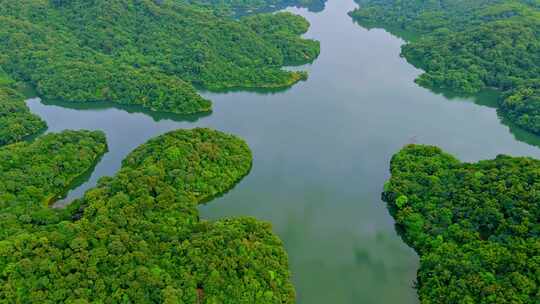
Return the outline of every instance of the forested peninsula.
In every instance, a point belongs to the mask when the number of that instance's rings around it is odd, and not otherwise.
[[[211,111],[211,103],[196,92],[195,87],[217,90],[232,88],[285,88],[308,76],[305,72],[283,71],[282,66],[309,63],[319,55],[319,42],[299,37],[309,28],[308,22],[300,16],[284,13],[236,19],[220,14],[216,7],[191,4],[172,0],[113,0],[80,0],[22,1],[0,0],[0,65],[14,80],[27,82],[34,87],[40,97],[51,100],[75,102],[109,101],[122,104],[136,104],[151,110],[185,114]],[[276,25],[262,27],[260,23]]]
[[[417,276],[417,288],[421,303],[456,303],[471,304],[520,303],[527,304],[540,302],[540,161],[532,158],[500,156],[493,160],[481,161],[477,163],[463,163],[438,148],[429,146],[409,145],[391,159],[391,177],[384,187],[383,200],[387,202],[389,210],[395,219],[398,230],[407,244],[414,248],[420,257],[420,266]]]
[[[487,88],[494,88],[503,92],[503,97],[499,101],[499,110],[503,116],[519,126],[536,134],[540,134],[540,2],[530,0],[484,0],[462,1],[447,0],[427,1],[405,0],[356,0],[361,6],[349,14],[362,25],[368,27],[382,27],[399,35],[407,31],[409,37],[413,37],[402,49],[402,55],[410,62],[425,71],[416,81],[421,85],[426,87],[448,89],[461,93],[471,94]]]
[[[21,140],[29,136],[33,135],[46,128],[46,123],[37,116],[31,113],[25,103],[23,95],[19,93],[16,87],[16,83],[9,76],[4,73],[0,66],[0,146],[16,142]]]
[[[0,217],[0,241],[23,231],[32,231],[34,226],[56,222],[62,219],[54,210],[49,210],[49,203],[55,200],[67,190],[75,179],[92,168],[101,156],[105,153],[107,148],[104,134],[100,132],[80,131],[65,131],[61,133],[44,135],[31,142],[21,142],[0,147]]]
[[[294,303],[295,293],[290,280],[287,257],[280,240],[272,233],[270,225],[251,218],[234,218],[211,222],[199,219],[197,205],[225,192],[250,171],[252,154],[245,142],[233,136],[207,129],[173,131],[151,140],[128,155],[116,176],[102,178],[96,187],[64,209],[50,209],[46,204],[49,194],[55,195],[73,176],[86,170],[94,158],[105,150],[104,135],[98,132],[72,131],[42,136],[32,143],[20,143],[0,148],[1,184],[2,190],[0,220],[2,235],[0,243],[0,299],[6,303],[92,303]]]

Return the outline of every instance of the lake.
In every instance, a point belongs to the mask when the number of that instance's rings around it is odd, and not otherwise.
[[[401,240],[395,231],[393,221],[380,197],[384,181],[389,177],[389,160],[405,143],[435,144],[465,161],[493,158],[498,154],[540,157],[540,139],[502,122],[493,106],[495,95],[487,93],[474,98],[449,98],[418,86],[412,81],[421,73],[398,55],[404,41],[382,30],[367,30],[354,23],[347,13],[357,6],[350,0],[330,0],[323,11],[315,13],[302,9],[287,10],[307,17],[312,26],[306,36],[321,41],[321,55],[313,64],[304,67],[310,74],[309,80],[282,92],[274,93],[239,92],[202,94],[214,102],[214,111],[211,115],[186,117],[145,112],[133,107],[118,107],[104,103],[89,105],[69,105],[32,99],[27,102],[32,111],[48,122],[50,132],[72,129],[103,130],[107,136],[109,150],[80,186],[69,192],[67,198],[58,202],[58,206],[68,203],[96,184],[98,177],[115,174],[125,156],[137,146],[158,135],[177,128],[209,127],[238,135],[247,141],[253,151],[254,159],[252,172],[230,192],[200,208],[202,217],[210,220],[232,216],[247,215],[271,222],[275,231],[283,240],[288,253],[299,304],[334,303],[418,303],[413,287],[419,258]]]

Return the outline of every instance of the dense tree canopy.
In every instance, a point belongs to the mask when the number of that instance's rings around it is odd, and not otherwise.
[[[361,6],[350,14],[362,24],[372,27],[389,27],[395,29],[402,29],[422,34],[429,34],[436,30],[447,29],[453,31],[459,31],[488,22],[505,19],[531,13],[530,9],[536,9],[540,6],[533,0],[436,0],[355,0]]]
[[[20,1],[0,0],[0,66],[18,80],[23,80],[33,85],[41,96],[48,99],[83,102],[96,101],[111,101],[124,104],[138,104],[150,109],[184,114],[210,111],[211,103],[197,94],[194,84],[210,89],[245,88],[285,88],[306,77],[306,73],[285,71],[281,68],[287,64],[301,64],[314,60],[320,51],[318,42],[299,38],[307,29],[307,22],[301,17],[283,13],[259,18],[237,19],[221,16],[212,9],[171,0],[158,1],[148,0],[120,0]],[[282,24],[278,31],[259,33],[254,30],[258,22],[270,21]]]
[[[506,94],[501,104],[501,109],[508,118],[515,123],[520,126],[537,134],[540,134],[540,80],[529,85],[523,85],[506,93]]]
[[[206,129],[173,131],[152,140],[133,151],[124,161],[121,169],[116,176],[102,178],[95,189],[88,191],[83,198],[74,202],[62,213],[64,219],[23,233],[8,235],[0,241],[0,298],[7,303],[89,303],[294,303],[294,290],[290,281],[286,254],[279,239],[273,234],[269,225],[250,218],[240,218],[209,222],[199,219],[197,205],[229,189],[250,171],[252,154],[245,142],[233,136]],[[58,211],[43,208],[42,213]]]
[[[0,69],[0,146],[19,141],[28,136],[35,134],[46,127],[45,122],[35,115],[30,112],[24,101],[23,96],[14,89],[14,81],[11,79]]]
[[[540,303],[540,161],[529,158],[514,158],[507,156],[499,156],[495,159],[476,163],[463,163],[435,147],[410,145],[395,155],[391,162],[391,178],[385,185],[383,196],[403,238],[420,256],[420,267],[418,271],[417,286],[421,303],[470,303],[478,304],[511,303]]]
[[[277,13],[275,14],[261,14],[245,17],[242,21],[255,32],[266,40],[269,41],[279,49],[283,57],[284,64],[290,66],[302,64],[318,56],[319,48],[314,46],[313,40],[307,40],[299,37],[304,33],[308,31],[309,25],[308,21],[295,15],[288,13]]]
[[[481,0],[467,1],[439,0],[435,1],[359,0],[360,8],[351,13],[355,20],[369,27],[384,27],[394,32],[405,31],[413,32],[418,36],[402,48],[402,55],[411,62],[425,71],[416,81],[424,86],[450,89],[465,93],[474,93],[486,88],[494,88],[504,91],[513,91],[512,100],[508,101],[500,100],[502,113],[519,125],[536,133],[540,133],[538,121],[540,119],[538,105],[533,98],[521,98],[522,93],[537,90],[540,83],[540,5],[538,1],[524,0]]]
[[[23,231],[32,231],[42,225],[61,220],[56,211],[49,209],[49,203],[55,200],[65,192],[76,178],[91,169],[98,159],[106,150],[105,135],[100,132],[78,131],[65,131],[57,134],[48,134],[40,137],[32,142],[21,142],[0,147],[0,240]]]
[[[287,257],[280,240],[273,234],[269,224],[244,217],[211,222],[199,219],[197,205],[225,192],[250,171],[252,154],[245,143],[236,137],[205,129],[171,132],[150,141],[130,153],[117,176],[102,178],[97,186],[65,209],[52,209],[47,205],[64,194],[76,179],[90,170],[107,148],[101,132],[73,131],[44,135],[30,142],[18,142],[46,127],[45,123],[30,112],[15,88],[13,79],[31,84],[41,97],[71,102],[112,101],[117,103],[140,105],[152,110],[185,114],[209,111],[212,104],[196,93],[195,85],[215,90],[231,88],[283,88],[307,77],[306,73],[285,71],[282,66],[308,63],[319,55],[319,42],[299,38],[310,26],[304,18],[287,13],[250,16],[239,19],[227,18],[216,4],[205,7],[202,2],[191,4],[170,0],[92,0],[0,1],[0,147],[0,188],[0,303],[294,303],[295,296],[289,273]]]

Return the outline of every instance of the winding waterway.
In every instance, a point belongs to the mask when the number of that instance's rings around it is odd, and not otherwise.
[[[476,99],[448,98],[418,86],[412,81],[420,72],[398,56],[402,40],[382,30],[367,30],[355,24],[346,13],[356,7],[352,0],[330,0],[322,12],[314,13],[301,9],[289,9],[306,17],[313,24],[306,36],[321,41],[321,56],[311,65],[304,68],[310,72],[310,79],[284,92],[268,94],[244,92],[203,94],[214,102],[214,113],[201,117],[180,117],[150,113],[131,108],[119,108],[106,104],[79,106],[43,103],[38,99],[29,100],[30,109],[48,122],[50,132],[72,129],[103,130],[107,135],[109,150],[89,176],[58,205],[68,202],[93,186],[99,177],[115,174],[126,154],[150,138],[176,128],[209,127],[238,135],[247,141],[254,153],[253,171],[229,193],[200,208],[203,218],[213,219],[228,216],[248,215],[272,222],[275,231],[284,242],[288,252],[299,303],[418,303],[413,286],[419,258],[395,234],[393,222],[380,198],[383,183],[388,177],[389,160],[393,154],[405,144],[413,142],[437,145],[466,161],[493,158],[498,154],[525,155],[540,158],[539,139],[502,123],[491,104],[494,99],[487,94]]]

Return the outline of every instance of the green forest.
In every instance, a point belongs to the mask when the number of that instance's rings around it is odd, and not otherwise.
[[[104,134],[100,132],[80,131],[65,131],[57,134],[47,134],[31,142],[21,142],[0,147],[0,212],[2,219],[0,223],[0,239],[4,239],[10,236],[27,231],[32,231],[41,225],[53,223],[63,219],[57,212],[49,208],[49,203],[53,202],[69,188],[74,179],[91,169],[98,160],[106,151],[107,147]]]
[[[170,124],[155,124],[157,135],[132,151],[124,158],[117,174],[100,178],[97,185],[62,209],[51,206],[78,185],[77,180],[90,174],[108,150],[106,135],[103,131],[69,130],[49,134],[45,120],[29,111],[22,88],[31,88],[42,100],[66,104],[107,102],[138,106],[150,111],[183,114],[211,113],[213,104],[198,91],[282,90],[308,78],[307,72],[285,69],[313,62],[320,54],[320,42],[302,37],[311,27],[304,17],[276,10],[293,5],[317,12],[324,8],[325,0],[0,0],[0,303],[84,303],[295,304],[296,295],[283,242],[276,236],[270,223],[247,216],[202,220],[198,208],[226,193],[251,172],[253,160],[251,148],[240,137],[206,128],[170,130]],[[540,159],[502,155],[474,163],[465,163],[433,146],[407,145],[390,159],[390,179],[385,183],[382,198],[403,241],[418,254],[420,261],[415,287],[421,304],[540,304]],[[380,28],[409,39],[401,49],[403,58],[424,71],[415,81],[422,86],[472,95],[489,88],[501,91],[497,110],[514,124],[540,136],[540,0],[356,0],[360,7],[349,14],[365,28]],[[363,239],[351,240],[356,268],[364,270],[383,269],[377,276],[405,276],[409,265],[385,265],[385,258],[363,250]],[[298,197],[316,198],[300,214],[306,224],[320,201],[332,203],[331,188],[308,194],[310,179],[297,184],[289,180],[280,185],[304,188]],[[297,168],[313,165],[324,174],[326,167],[300,149],[293,152],[303,156]],[[317,129],[283,120],[277,123],[318,134]],[[386,230],[376,230],[375,245],[385,246]],[[306,116],[321,112],[330,114],[335,110],[314,104],[314,112],[301,112]],[[347,115],[333,127],[345,138]],[[346,265],[342,260],[351,259],[344,250],[339,266],[321,265],[321,272]],[[284,157],[289,141],[278,142],[277,158]],[[377,133],[376,144],[384,150],[389,139]],[[319,260],[299,261],[300,267],[318,267]],[[298,223],[293,213],[285,215],[288,226]],[[296,230],[285,227],[295,242]],[[340,88],[338,76],[329,88]],[[53,119],[47,121],[53,130],[59,130]],[[336,104],[352,112],[349,104]],[[316,121],[324,126],[332,119]],[[374,199],[380,194],[376,182]],[[274,140],[261,135],[260,141]],[[248,199],[258,200],[257,192]]]
[[[391,177],[384,187],[383,200],[387,202],[390,212],[395,219],[397,228],[403,238],[420,255],[420,266],[417,276],[417,288],[421,303],[460,303],[469,304],[540,303],[540,161],[532,158],[500,156],[493,160],[481,161],[477,163],[463,163],[435,146],[408,145],[392,157],[391,164]]]
[[[0,146],[16,142],[21,140],[31,135],[33,135],[46,128],[46,123],[37,116],[31,113],[25,103],[24,98],[17,90],[15,82],[0,69]]]
[[[416,81],[421,85],[426,87],[448,89],[462,93],[472,94],[484,89],[494,88],[503,92],[504,97],[500,99],[499,108],[502,114],[514,123],[529,131],[540,134],[540,111],[538,100],[540,81],[540,2],[532,0],[482,0],[466,1],[440,0],[436,1],[358,0],[360,7],[351,13],[352,17],[362,25],[368,27],[383,27],[396,34],[407,32],[414,38],[402,47],[402,55],[410,62],[425,71]]]
[[[211,103],[198,94],[195,87],[217,90],[233,88],[284,88],[307,78],[307,73],[282,70],[282,66],[304,64],[312,61],[319,55],[319,42],[299,38],[310,26],[302,17],[286,13],[236,19],[220,14],[218,9],[171,0],[156,1],[150,0],[92,0],[17,1],[1,0],[0,5],[0,65],[14,80],[27,82],[35,88],[40,97],[50,100],[77,102],[108,101],[124,104],[140,105],[150,110],[186,114],[211,111]],[[280,25],[261,31],[260,23],[275,23]]]
[[[49,209],[46,202],[68,183],[73,176],[87,170],[91,163],[106,148],[103,135],[99,132],[73,131],[42,136],[34,142],[5,146],[0,152],[0,165],[2,169],[2,213],[2,239],[0,243],[0,303],[280,303],[294,303],[295,293],[290,280],[287,256],[279,239],[272,233],[270,225],[251,218],[234,218],[211,222],[199,219],[197,206],[228,190],[251,170],[251,152],[245,142],[234,136],[207,129],[174,131],[153,139],[136,149],[124,160],[121,170],[113,177],[103,177],[96,187],[64,209]]]
[[[306,72],[288,72],[281,67],[312,62],[319,55],[319,43],[299,37],[309,29],[309,23],[301,17],[287,13],[252,15],[235,18],[225,12],[241,8],[174,1],[103,1],[0,1],[0,245],[0,303],[293,303],[296,295],[290,279],[287,255],[269,224],[246,217],[209,222],[199,219],[197,206],[227,191],[249,172],[252,160],[251,151],[245,142],[233,136],[207,129],[177,130],[151,140],[128,155],[116,176],[102,178],[96,187],[64,209],[50,208],[50,204],[63,196],[77,178],[92,170],[108,148],[103,132],[66,131],[38,136],[47,127],[44,121],[30,112],[20,91],[21,83],[28,84],[44,99],[71,102],[108,101],[142,106],[150,110],[186,114],[211,111],[211,103],[197,94],[196,87],[217,90],[233,88],[283,88],[307,78]],[[274,4],[261,2],[255,5],[262,9]]]

